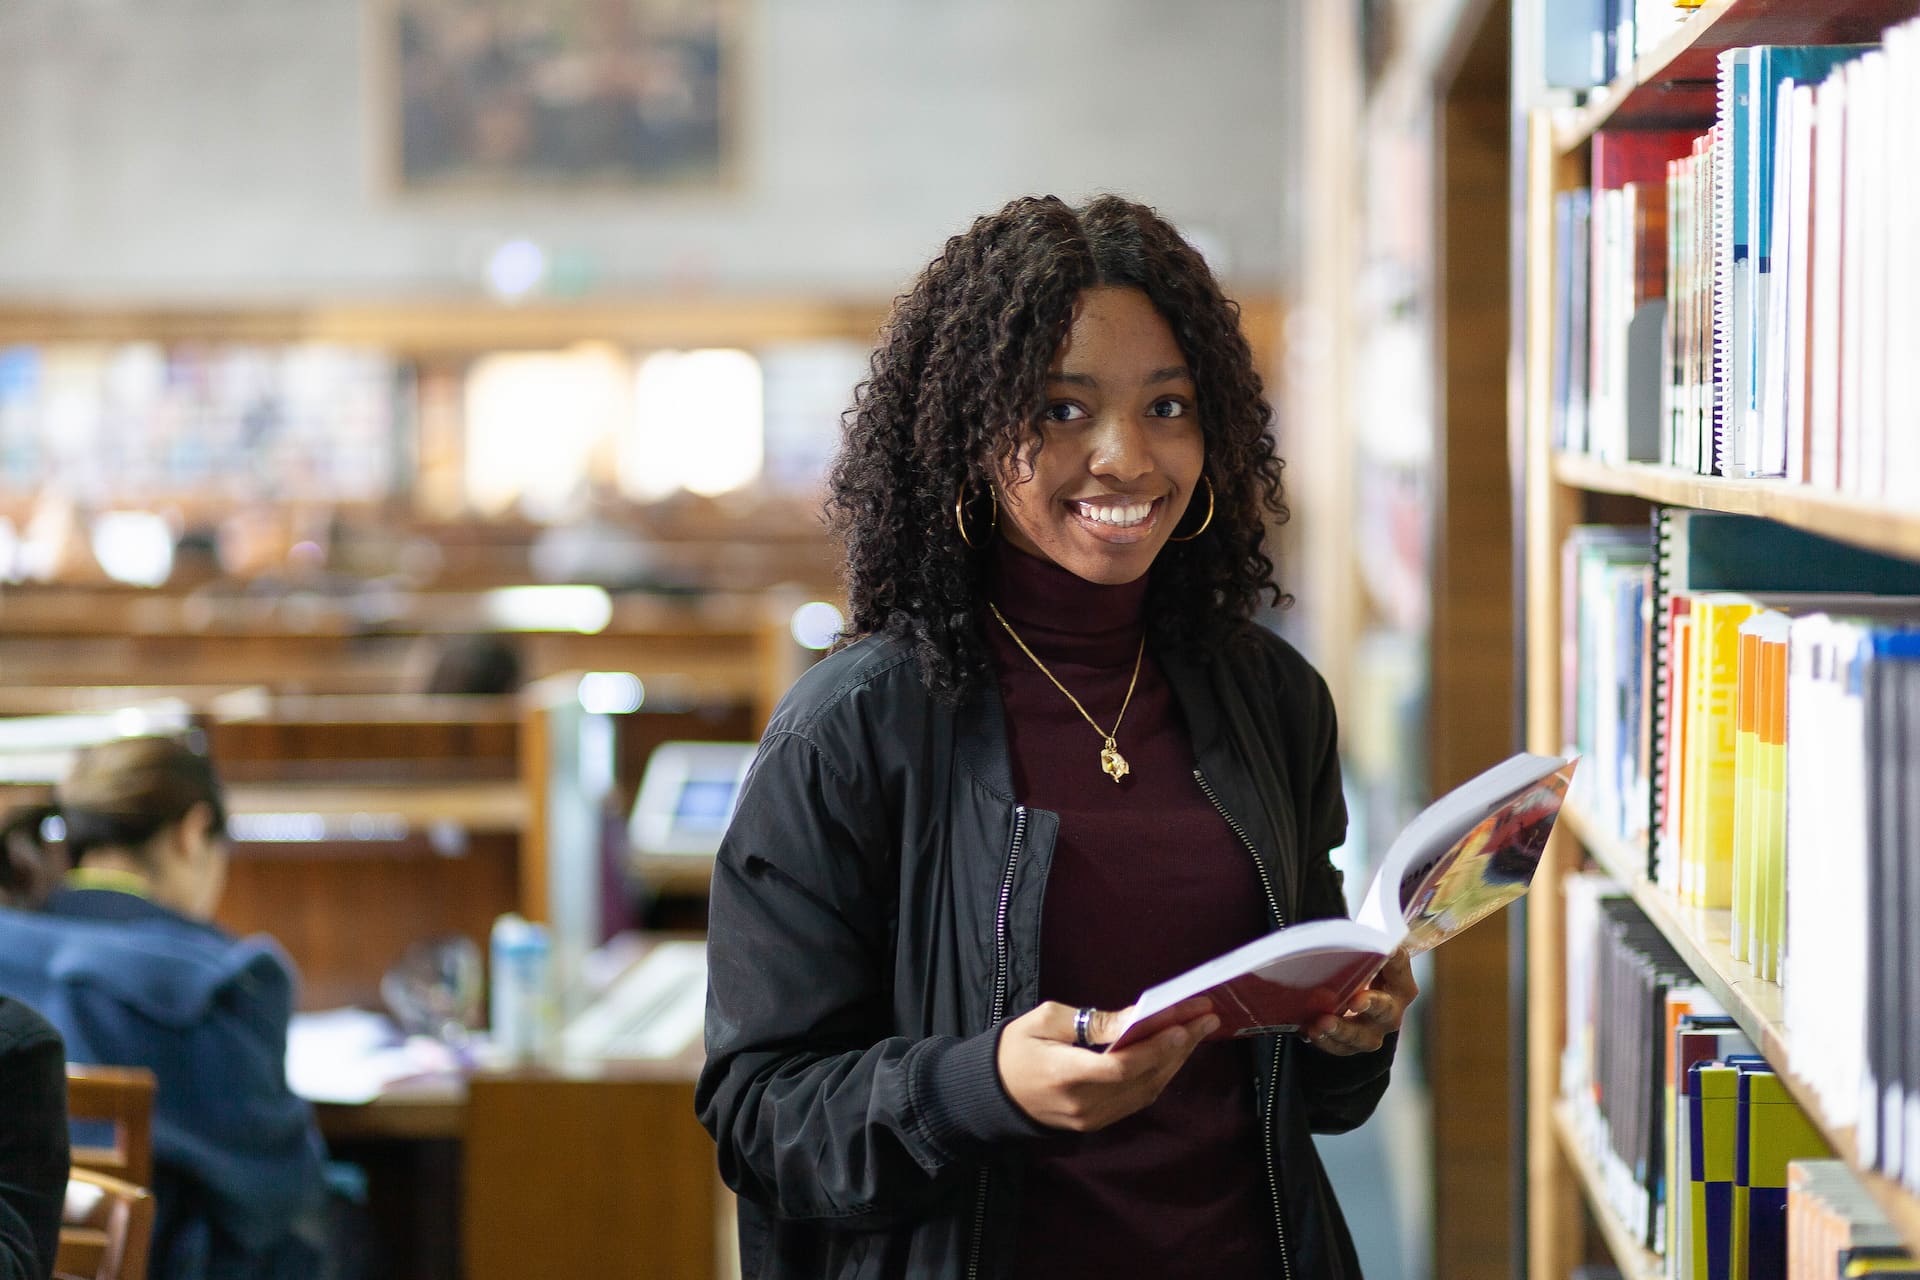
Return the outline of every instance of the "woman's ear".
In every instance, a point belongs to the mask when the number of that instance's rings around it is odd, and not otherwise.
[[[214,810],[209,803],[202,801],[190,806],[177,825],[179,851],[189,864],[199,864],[216,851],[215,846],[218,840]]]

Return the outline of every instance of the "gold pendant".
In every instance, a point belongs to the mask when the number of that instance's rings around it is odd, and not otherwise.
[[[1110,736],[1106,740],[1101,752],[1101,764],[1104,771],[1118,784],[1130,770],[1128,763],[1117,749],[1113,740]]]

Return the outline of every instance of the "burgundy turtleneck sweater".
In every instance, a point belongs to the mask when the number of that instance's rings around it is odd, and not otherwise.
[[[1040,971],[1041,998],[1076,1006],[1123,1009],[1143,990],[1267,931],[1264,896],[1252,858],[1196,783],[1191,738],[1171,689],[1148,650],[1115,741],[1132,770],[1118,785],[1101,770],[1098,734],[988,613],[985,625],[1005,706],[1016,798],[1060,817],[1043,907]],[[1097,1133],[1053,1135],[1034,1144],[1012,1272],[1021,1277],[1151,1274],[1267,1278],[1279,1272],[1257,1124],[1250,1046],[1225,1040],[1201,1045],[1152,1106]],[[1094,584],[1000,542],[989,576],[989,597],[1028,646],[1103,728],[1111,728],[1123,704],[1142,637],[1147,579],[1116,587]]]

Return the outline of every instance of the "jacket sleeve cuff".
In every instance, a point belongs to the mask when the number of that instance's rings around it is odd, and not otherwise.
[[[1319,1075],[1326,1093],[1337,1094],[1364,1089],[1389,1074],[1396,1056],[1400,1032],[1395,1030],[1386,1036],[1381,1047],[1371,1052],[1341,1056],[1330,1055],[1310,1044],[1305,1047],[1319,1063]]]
[[[1031,1138],[1050,1132],[1020,1109],[1007,1092],[997,1070],[997,1050],[1005,1021],[980,1034],[962,1039],[938,1039],[924,1042],[910,1075],[911,1096],[922,1123],[925,1139],[948,1160],[962,1159],[994,1144]]]

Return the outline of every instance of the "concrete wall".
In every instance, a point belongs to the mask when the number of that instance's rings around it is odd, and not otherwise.
[[[738,292],[883,296],[896,290],[954,229],[1015,193],[1117,190],[1151,201],[1198,238],[1241,287],[1279,284],[1288,273],[1294,4],[1270,0],[746,0],[738,178],[728,189],[614,197],[397,197],[380,180],[364,0],[0,0],[0,299],[196,301],[458,295],[475,291],[490,247],[520,235],[589,265],[597,287],[614,294],[686,285]]]

